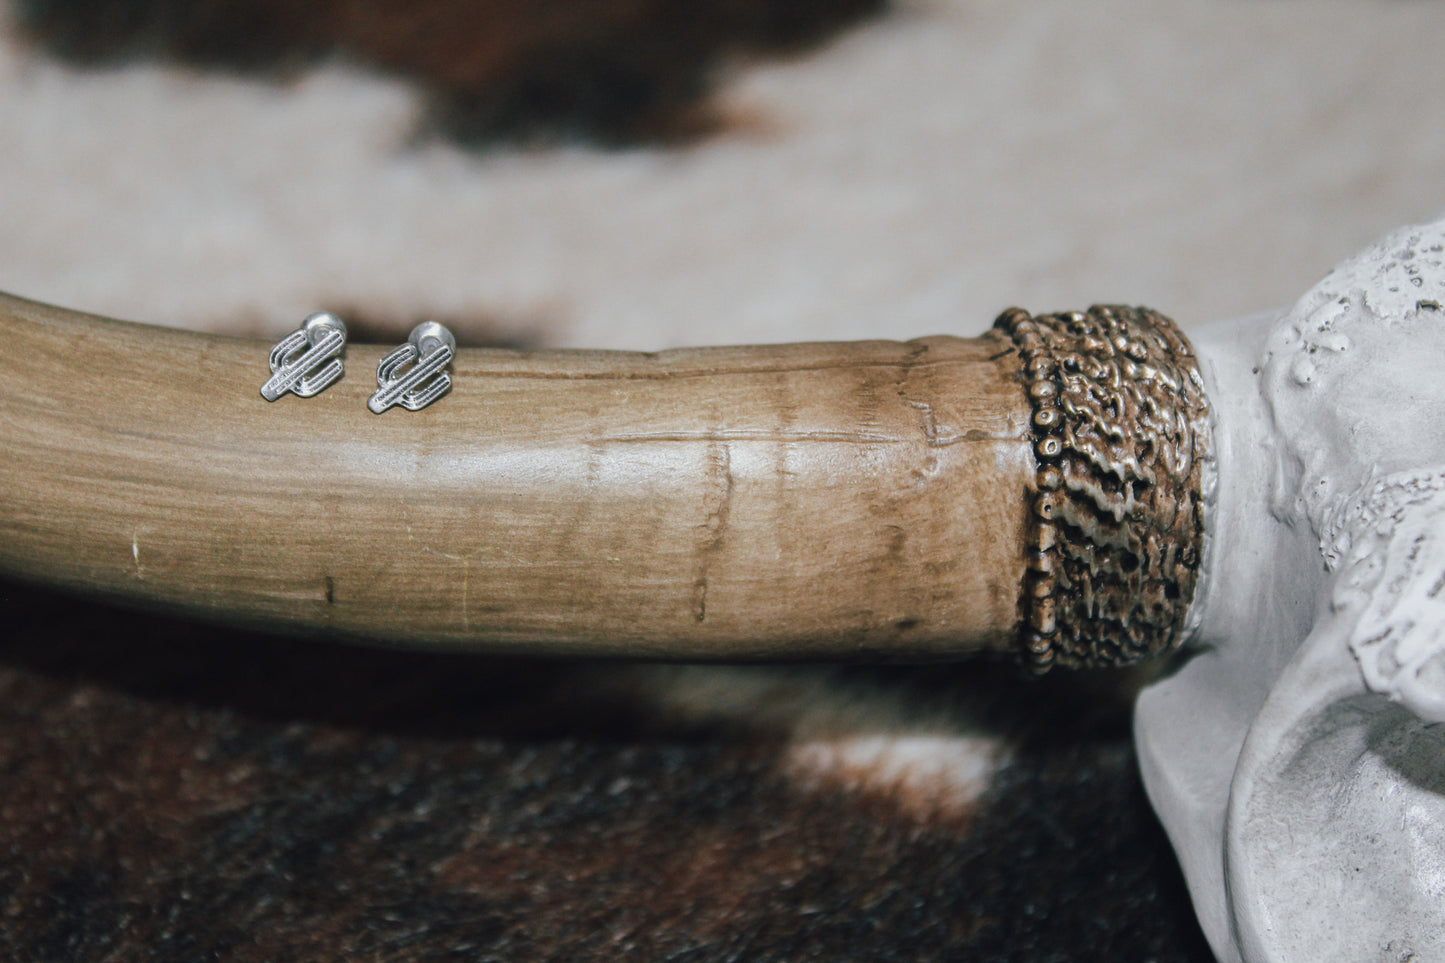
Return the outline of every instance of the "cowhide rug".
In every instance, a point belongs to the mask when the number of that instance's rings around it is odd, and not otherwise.
[[[204,0],[0,0],[0,289],[107,314],[274,338],[314,309],[338,310],[359,339],[395,340],[423,316],[449,322],[466,343],[654,348],[678,344],[975,332],[1010,302],[1045,311],[1114,299],[1150,303],[1191,324],[1282,304],[1339,257],[1393,224],[1420,219],[1445,203],[1445,87],[1417,72],[1445,43],[1436,4],[1185,3],[1096,5],[785,0],[468,2]],[[1022,680],[1006,667],[671,666],[530,661],[369,649],[250,633],[121,610],[8,581],[0,592],[0,957],[9,960],[1208,960],[1172,856],[1140,789],[1128,732],[1137,672]]]
[[[1208,959],[1170,852],[1139,788],[1128,736],[1128,704],[1111,679],[1061,679],[1034,686],[998,670],[637,667],[378,652],[232,632],[109,609],[5,584],[2,617],[13,630],[0,680],[0,955],[12,960],[711,960]]]

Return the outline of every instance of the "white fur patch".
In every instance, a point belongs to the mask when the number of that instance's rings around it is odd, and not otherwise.
[[[1009,303],[1047,311],[1109,300],[1152,304],[1188,324],[1285,302],[1327,264],[1388,225],[1417,218],[1440,204],[1445,171],[1445,86],[1420,79],[1445,43],[1445,18],[1430,4],[1062,4],[951,3],[918,2],[797,62],[744,67],[722,93],[724,109],[749,120],[739,131],[684,150],[462,153],[444,145],[411,143],[419,101],[405,85],[330,66],[286,87],[147,65],[86,73],[57,65],[0,32],[0,289],[77,308],[173,325],[277,335],[317,308],[363,306],[370,315],[484,317],[547,331],[554,342],[617,347],[978,332]]]
[[[829,786],[882,798],[918,818],[967,814],[1007,755],[1002,738],[973,724],[965,708],[949,704],[940,697],[922,698],[907,687],[860,683],[828,668],[680,666],[640,669],[643,696],[668,725],[715,725],[782,737],[787,744],[784,763],[790,775],[804,785]]]
[[[794,746],[788,756],[793,772],[806,779],[837,784],[853,790],[886,796],[915,816],[964,814],[987,788],[1003,756],[998,739],[949,733],[906,732],[806,740]]]

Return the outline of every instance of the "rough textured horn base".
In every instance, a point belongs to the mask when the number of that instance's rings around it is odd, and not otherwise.
[[[1095,306],[1087,311],[1035,316],[1016,308],[1002,313],[995,325],[1010,335],[1022,358],[1022,372],[1032,404],[1034,445],[1037,458],[1029,571],[1022,595],[1020,636],[1026,664],[1040,673],[1057,664],[1078,667],[1122,665],[1165,652],[1180,643],[1201,566],[1204,529],[1203,482],[1210,455],[1209,409],[1194,352],[1170,318],[1145,308]]]

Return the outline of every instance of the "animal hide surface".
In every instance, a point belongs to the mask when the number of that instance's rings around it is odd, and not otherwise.
[[[1127,705],[1110,680],[1026,682],[999,670],[641,667],[382,652],[232,632],[74,601],[5,584],[2,616],[12,632],[0,671],[0,901],[0,953],[12,960],[705,960],[1208,959],[1171,855],[1139,788],[1128,738]]]
[[[1094,6],[779,0],[520,2],[25,0],[0,6],[0,289],[77,308],[228,333],[279,336],[312,310],[337,310],[359,340],[395,341],[424,316],[450,323],[463,343],[610,347],[970,333],[1014,301],[1042,311],[1124,299],[1150,303],[1190,324],[1287,302],[1322,268],[1384,228],[1437,209],[1445,176],[1439,84],[1421,88],[1405,66],[1438,55],[1445,31],[1431,5],[1183,4]],[[642,960],[711,961],[1209,959],[1172,856],[1139,785],[1128,727],[1137,674],[1059,675],[1028,683],[1007,667],[660,666],[386,651],[242,631],[127,610],[10,581],[0,595],[0,957],[11,960]]]

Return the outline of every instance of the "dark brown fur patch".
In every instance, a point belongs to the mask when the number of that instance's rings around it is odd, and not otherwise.
[[[761,731],[671,730],[649,716],[624,667],[391,652],[252,634],[116,609],[0,582],[0,813],[0,958],[20,960],[497,960],[835,961],[1209,959],[1172,858],[1137,784],[1123,699],[1056,679],[1032,686],[988,668],[842,670],[846,683],[986,704],[986,726],[1013,742],[1012,760],[967,818],[920,819],[877,796],[793,783],[778,760],[784,747]]]
[[[612,145],[689,139],[712,129],[719,123],[706,98],[720,65],[739,54],[779,55],[803,49],[884,8],[887,0],[437,0],[319,0],[311,3],[253,0],[21,0],[19,7],[22,29],[55,52],[78,63],[102,64],[140,57],[240,71],[286,74],[325,58],[341,58],[419,83],[430,95],[430,120],[438,132],[472,146],[507,140],[538,142],[577,139]]]

